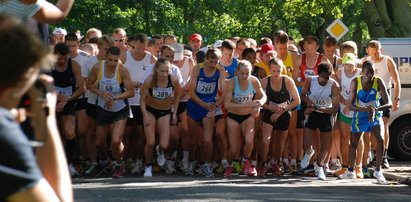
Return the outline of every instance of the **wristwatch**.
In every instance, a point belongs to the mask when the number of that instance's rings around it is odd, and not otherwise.
[[[395,97],[394,100],[398,100],[399,102],[400,98],[399,97]]]

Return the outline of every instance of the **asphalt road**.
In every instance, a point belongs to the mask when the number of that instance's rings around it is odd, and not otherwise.
[[[279,200],[282,201],[288,200],[295,201],[316,201],[345,200],[363,201],[367,200],[378,201],[411,201],[411,187],[391,181],[384,184],[376,184],[376,179],[342,180],[338,180],[334,177],[328,177],[326,181],[320,181],[313,177],[290,176],[261,178],[241,176],[236,176],[231,179],[224,179],[221,177],[210,179],[199,176],[185,176],[181,174],[167,175],[155,172],[153,178],[144,178],[140,176],[134,176],[128,175],[119,179],[111,179],[109,175],[96,178],[83,178],[73,179],[73,184],[75,196],[75,201],[200,201],[235,201],[239,200],[254,201]]]

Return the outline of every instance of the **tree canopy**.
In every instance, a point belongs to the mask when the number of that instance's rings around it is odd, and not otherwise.
[[[229,38],[233,36],[248,37],[258,39],[263,36],[270,36],[278,29],[286,30],[293,38],[299,39],[309,34],[317,35],[321,39],[326,36],[325,29],[338,17],[351,29],[342,40],[353,40],[359,43],[364,39],[372,37],[411,37],[411,28],[408,23],[411,19],[411,12],[410,1],[400,0],[273,0],[138,0],[84,0],[76,1],[71,12],[65,21],[54,27],[65,27],[70,33],[79,30],[84,32],[93,27],[100,29],[104,33],[111,33],[113,29],[120,27],[125,29],[129,35],[142,32],[149,35],[160,34],[173,34],[177,36],[180,42],[187,42],[189,35],[193,33],[200,33],[204,38],[206,43],[210,44],[219,39]]]

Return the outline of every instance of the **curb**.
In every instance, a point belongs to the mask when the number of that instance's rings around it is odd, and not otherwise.
[[[411,186],[411,178],[389,172],[383,172],[384,177],[388,180],[392,181],[396,181],[402,184],[405,184]],[[373,168],[369,168],[370,171],[374,172],[374,169]]]

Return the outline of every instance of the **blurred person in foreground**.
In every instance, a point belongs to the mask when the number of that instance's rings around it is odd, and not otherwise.
[[[38,85],[33,85],[36,80],[46,87],[42,89],[52,89],[52,81],[51,77],[39,74],[42,66],[46,63],[50,63],[47,50],[37,38],[32,35],[24,28],[18,25],[19,20],[0,14],[0,55],[1,66],[0,71],[0,119],[0,201],[73,201],[73,195],[69,173],[55,119],[56,93],[39,89]],[[21,130],[19,124],[14,120],[19,116],[15,109],[21,98],[27,91],[32,101],[27,114],[31,116],[37,142],[37,146],[35,152],[36,158],[33,154],[32,145]],[[26,58],[23,60],[16,60],[16,58]]]

